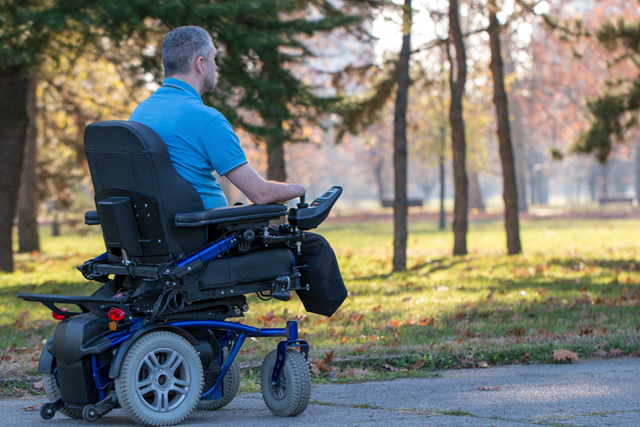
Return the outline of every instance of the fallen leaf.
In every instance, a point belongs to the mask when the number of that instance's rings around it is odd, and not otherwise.
[[[479,361],[477,365],[478,368],[488,368],[490,367],[488,363],[485,361]]]
[[[484,391],[500,391],[500,387],[499,386],[497,387],[478,387],[477,390]]]
[[[38,408],[43,404],[41,403],[33,406],[23,407],[22,410],[27,411],[36,411],[40,410]]]
[[[329,353],[330,352],[325,352],[325,356],[322,358],[327,366],[330,365],[333,360],[334,350],[333,350]]]
[[[337,377],[343,378],[346,377],[350,377],[354,376],[355,370],[355,368],[350,368],[342,372],[337,373]]]
[[[310,369],[313,375],[318,376],[321,374],[321,371],[317,364],[313,363],[311,364],[310,365]]]
[[[386,363],[382,363],[382,367],[392,372],[397,372],[398,370],[398,368],[392,366],[385,362]]]
[[[380,305],[377,306],[372,309],[375,312],[379,312],[382,308],[382,306]]]
[[[388,326],[392,328],[396,328],[402,325],[402,323],[398,321],[394,318],[392,318],[388,323],[387,327]]]
[[[43,380],[39,380],[41,381],[38,381],[33,384],[33,388],[34,388],[39,390],[43,388]]]
[[[421,358],[415,362],[410,364],[410,367],[415,370],[417,370],[421,368],[425,363],[424,358]]]
[[[432,318],[424,318],[420,320],[420,326],[426,326],[434,323],[434,319]]]
[[[579,358],[576,353],[563,349],[559,349],[557,350],[553,350],[553,355],[554,361],[567,361],[572,360],[579,361]]]
[[[371,348],[372,343],[367,343],[363,345],[355,348],[355,351],[358,353],[362,353],[366,351]]]
[[[602,357],[606,357],[610,354],[609,353],[602,349],[598,349],[598,351],[593,354],[596,356]]]
[[[606,341],[601,342],[600,344],[596,345],[596,348],[603,348],[607,346],[608,346],[609,343]]]
[[[338,378],[338,374],[337,371],[333,371],[329,372],[326,372],[323,376],[324,379],[330,379],[328,380],[336,379]]]
[[[368,376],[373,374],[369,371],[370,370],[365,369],[355,369],[354,371],[354,375],[357,376]]]
[[[623,355],[622,351],[618,349],[611,349],[610,351],[609,349],[609,354],[614,357],[621,356]]]
[[[523,356],[519,361],[519,363],[525,363],[525,362],[530,355],[530,353],[525,353],[525,355],[523,355]]]

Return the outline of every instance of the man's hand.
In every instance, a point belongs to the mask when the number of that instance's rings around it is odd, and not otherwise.
[[[243,192],[252,203],[257,204],[281,203],[306,194],[306,188],[299,184],[290,184],[264,180],[249,164],[244,164],[229,172],[225,175],[235,186]]]

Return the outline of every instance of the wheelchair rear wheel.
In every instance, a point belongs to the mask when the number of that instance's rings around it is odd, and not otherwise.
[[[119,376],[115,381],[117,397],[120,404],[127,414],[138,423],[157,426],[165,426],[178,424],[188,416],[195,408],[202,392],[203,380],[203,371],[201,361],[196,351],[188,341],[175,333],[161,331],[146,334],[139,338],[126,353]]]
[[[310,400],[311,394],[311,384],[310,371],[303,355],[299,352],[292,349],[288,349],[284,366],[281,372],[279,387],[272,387],[271,382],[272,375],[277,356],[277,350],[271,351],[265,358],[262,365],[261,376],[261,386],[263,398],[268,408],[274,415],[282,417],[292,417],[301,414],[306,408]]]
[[[50,374],[42,374],[43,383],[43,387],[45,391],[46,395],[50,402],[54,402],[61,397],[59,389],[55,379],[54,375]],[[73,419],[82,419],[82,409],[79,409],[67,407],[68,408],[63,408],[57,411],[64,415]]]

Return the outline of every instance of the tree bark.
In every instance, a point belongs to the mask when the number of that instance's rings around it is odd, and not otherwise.
[[[37,215],[39,198],[37,168],[37,127],[36,118],[37,112],[36,99],[37,77],[29,78],[27,96],[27,108],[29,124],[26,134],[25,145],[25,154],[20,187],[18,207],[18,237],[19,247],[18,252],[22,253],[36,251],[40,251],[38,230]]]
[[[441,148],[439,156],[440,188],[440,201],[439,224],[439,229],[442,230],[445,228],[446,222],[444,205],[445,193],[445,159],[444,154],[446,141],[445,140],[445,133],[444,126],[440,126],[439,130],[441,142]]]
[[[28,78],[24,76],[23,69],[19,67],[9,67],[0,70],[0,148],[2,152],[0,159],[0,270],[13,272],[12,230],[16,212],[24,154],[25,138],[28,126],[27,97]]]
[[[636,199],[640,199],[640,142],[636,144],[635,172],[635,185]]]
[[[394,242],[393,271],[404,271],[406,267],[407,223],[408,206],[407,201],[407,138],[406,131],[407,123],[406,116],[408,100],[408,89],[410,82],[409,75],[410,41],[412,18],[412,9],[411,0],[405,0],[403,11],[403,41],[398,64],[398,71],[397,78],[398,84],[395,103],[394,126]]]
[[[507,237],[507,248],[510,255],[522,253],[519,231],[518,204],[514,159],[509,122],[508,103],[504,84],[503,65],[500,46],[500,26],[497,20],[495,0],[490,0],[489,5],[490,9],[488,30],[491,48],[491,62],[490,66],[493,78],[494,90],[493,101],[496,107],[498,127],[497,131],[499,142],[499,146],[503,175],[503,196],[505,207],[505,226]]]
[[[287,178],[286,174],[284,152],[284,144],[280,142],[281,143],[268,144],[267,147],[268,160],[267,179],[272,181],[285,182]]]
[[[465,49],[459,22],[458,0],[449,0],[449,33],[455,49],[455,64],[452,58],[449,44],[446,48],[450,64],[450,76],[451,102],[449,115],[452,137],[453,164],[455,189],[454,214],[453,228],[454,234],[454,242],[453,255],[467,255],[468,207],[468,182],[466,172],[466,140],[464,126],[462,103],[462,98],[464,94],[467,70]]]
[[[469,210],[476,209],[479,211],[484,212],[485,210],[485,205],[483,201],[481,189],[479,184],[478,175],[474,170],[470,169],[467,171],[468,181],[468,192],[469,196],[468,207]]]

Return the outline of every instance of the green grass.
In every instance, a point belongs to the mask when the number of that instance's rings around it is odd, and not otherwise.
[[[467,257],[449,257],[453,237],[451,231],[439,231],[433,223],[415,223],[410,225],[407,272],[391,274],[392,228],[391,223],[331,223],[319,229],[335,249],[350,296],[338,312],[330,319],[305,312],[300,302],[259,301],[255,296],[250,296],[246,323],[257,326],[281,326],[287,320],[298,319],[301,336],[310,342],[312,357],[320,357],[333,349],[335,357],[381,359],[391,355],[403,355],[402,359],[390,361],[390,365],[409,371],[388,373],[368,365],[376,375],[407,376],[437,368],[471,367],[481,360],[494,365],[521,361],[552,362],[552,349],[563,348],[574,351],[581,357],[589,357],[605,340],[604,350],[619,349],[625,354],[634,354],[639,345],[640,264],[637,260],[640,238],[640,221],[634,220],[523,221],[521,234],[525,255],[505,256],[505,233],[499,222],[472,223],[468,238],[470,253]],[[19,372],[34,371],[34,363],[24,363],[10,371],[7,367],[29,349],[39,348],[56,326],[48,310],[41,305],[16,300],[15,293],[22,292],[88,295],[98,288],[98,284],[85,281],[74,267],[103,251],[101,236],[91,234],[83,237],[69,236],[42,239],[42,253],[16,255],[16,273],[0,275],[0,378],[8,378]],[[244,362],[257,362],[276,346],[276,339],[247,340],[239,359]],[[424,358],[424,364],[419,371],[411,371],[410,364]],[[247,383],[246,391],[256,388]],[[337,380],[354,381],[349,377]]]

